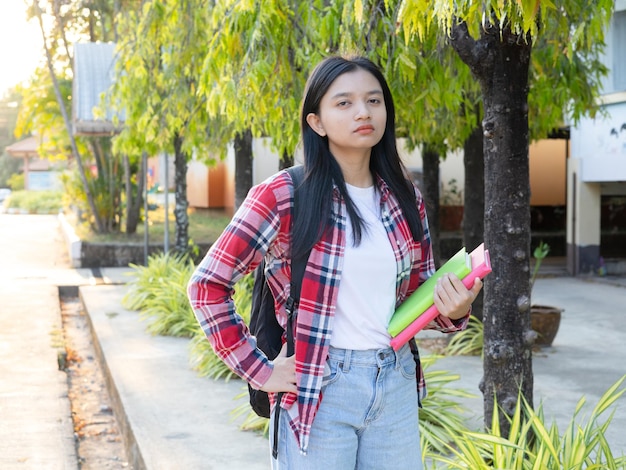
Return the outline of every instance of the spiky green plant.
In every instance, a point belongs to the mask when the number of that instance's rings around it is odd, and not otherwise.
[[[210,378],[216,380],[222,379],[227,381],[233,378],[239,378],[224,363],[215,353],[211,345],[203,332],[200,328],[191,339],[189,346],[189,358],[191,368],[197,372],[199,376]]]
[[[191,367],[198,372],[200,376],[227,380],[236,376],[216,355],[201,328],[190,306],[186,290],[188,282],[195,268],[193,262],[187,257],[160,253],[150,256],[147,266],[130,264],[133,270],[130,274],[132,280],[127,283],[127,291],[122,300],[122,305],[131,310],[139,311],[142,318],[150,321],[146,329],[153,334],[173,336],[190,337],[190,359]],[[233,297],[237,311],[244,319],[249,322],[252,289],[254,279],[251,273],[237,283]]]
[[[159,253],[149,256],[147,266],[132,264],[128,264],[133,270],[127,274],[132,279],[126,283],[127,291],[122,299],[122,304],[125,308],[138,311],[145,307],[151,299],[157,297],[162,293],[164,285],[168,282],[169,277],[172,271],[180,270],[182,266],[192,270],[191,262],[184,258],[164,253]]]
[[[483,343],[483,323],[477,318],[472,315],[469,318],[469,322],[467,327],[465,330],[455,333],[446,347],[444,353],[447,355],[460,355],[475,356],[482,355]]]
[[[510,420],[510,433],[508,437],[502,436],[498,419],[499,409],[494,408],[491,433],[473,432],[465,432],[458,435],[446,454],[430,453],[429,458],[434,464],[433,468],[482,470],[503,469],[538,470],[626,469],[626,456],[615,457],[605,437],[605,433],[612,419],[614,410],[604,422],[600,422],[600,417],[613,406],[626,390],[620,388],[626,377],[625,375],[607,390],[593,409],[586,423],[578,423],[579,414],[586,402],[584,397],[579,400],[572,418],[564,434],[561,435],[555,422],[546,427],[542,406],[535,412],[521,394],[514,413]]]
[[[431,370],[431,366],[443,356],[435,355],[423,355],[421,359],[428,391],[428,396],[424,399],[419,413],[420,433],[421,445],[423,453],[433,451],[444,452],[447,446],[452,440],[455,435],[467,430],[466,421],[467,410],[460,404],[459,399],[472,398],[473,395],[464,390],[449,386],[453,382],[459,380],[460,376],[447,371]]]
[[[251,408],[248,401],[249,397],[248,387],[244,384],[241,393],[234,397],[234,400],[239,404],[232,410],[231,415],[233,420],[242,419],[242,421],[239,426],[240,430],[260,432],[267,437],[269,430],[269,419],[258,416]]]
[[[192,337],[199,328],[190,306],[186,291],[187,283],[194,269],[193,263],[188,256],[179,256],[161,253],[150,256],[147,266],[130,265],[134,268],[134,279],[127,284],[128,290],[122,300],[122,305],[126,308],[139,311],[142,319],[149,320],[147,330],[153,334],[182,337]]]
[[[550,248],[548,244],[542,241],[538,245],[533,252],[533,256],[535,259],[535,263],[532,274],[530,284],[532,290],[541,265],[543,261],[547,256],[549,254]]]

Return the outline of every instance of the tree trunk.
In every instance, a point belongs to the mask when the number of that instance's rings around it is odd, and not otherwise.
[[[440,182],[440,174],[439,165],[440,155],[434,148],[428,144],[424,144],[422,157],[423,161],[423,195],[425,200],[432,246],[436,268],[440,266],[441,257],[440,242],[439,212]]]
[[[65,107],[65,101],[62,96],[57,78],[54,70],[52,54],[48,46],[46,34],[41,11],[38,1],[34,1],[33,5],[38,21],[41,30],[47,65],[52,81],[56,99],[70,140],[72,154],[76,162],[81,180],[94,220],[95,228],[98,233],[105,233],[106,229],[97,210],[92,193],[91,193],[86,175],[86,171],[73,134],[69,117]]]
[[[104,153],[98,137],[95,137],[87,139],[88,146],[94,159],[98,176],[104,176],[106,172],[105,161]]]
[[[136,175],[137,184],[133,185],[132,180],[133,175],[128,155],[124,155],[123,159],[124,165],[125,190],[126,194],[126,234],[132,234],[136,233],[140,218],[141,208],[143,204],[143,193],[145,176],[143,170],[143,166],[141,165]]]
[[[188,253],[189,247],[189,236],[188,231],[189,225],[187,191],[187,184],[186,180],[187,174],[187,154],[182,149],[182,138],[176,133],[174,139],[175,163],[175,206],[174,210],[175,222],[175,236],[174,251],[180,254]],[[166,181],[166,191],[168,190]]]
[[[465,175],[464,188],[463,235],[463,243],[467,250],[471,251],[484,241],[484,169],[483,136],[482,126],[477,126],[464,143],[464,163]],[[484,294],[482,290],[472,304],[472,314],[482,321],[483,317],[483,310]]]
[[[533,401],[532,344],[530,337],[530,284],[529,280],[530,252],[530,195],[528,149],[528,73],[532,46],[525,38],[514,35],[506,28],[484,26],[479,44],[470,37],[466,24],[460,23],[453,30],[451,42],[464,62],[468,64],[481,85],[485,117],[483,121],[485,168],[485,242],[491,253],[493,272],[486,278],[484,310],[484,376],[481,384],[484,400],[485,426],[491,426],[494,403],[494,395],[501,410],[499,422],[503,435],[508,436],[510,426],[507,415],[513,415],[520,391],[532,407]]]
[[[252,173],[252,160],[253,156],[252,149],[252,134],[250,130],[247,130],[242,133],[237,135],[234,140],[235,162],[235,211],[239,208],[243,202],[253,184]]]
[[[280,158],[279,167],[280,170],[288,168],[294,165],[294,159],[293,155],[288,154],[285,150]]]

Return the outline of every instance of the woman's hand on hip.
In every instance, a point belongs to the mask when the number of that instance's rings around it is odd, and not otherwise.
[[[284,343],[278,356],[272,361],[273,365],[273,371],[266,383],[261,388],[262,391],[269,392],[290,392],[297,393],[295,366],[295,354],[287,358],[287,344]]]

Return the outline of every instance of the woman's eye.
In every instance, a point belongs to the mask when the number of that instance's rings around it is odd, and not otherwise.
[[[381,102],[381,100],[377,98],[371,98],[370,101],[370,103],[375,104],[380,104]]]
[[[341,101],[336,104],[341,107],[346,106],[350,103],[347,101]]]

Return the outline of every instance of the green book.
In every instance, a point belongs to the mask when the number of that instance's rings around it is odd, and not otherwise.
[[[434,290],[437,280],[447,273],[454,273],[460,280],[470,273],[472,267],[471,263],[471,259],[464,246],[451,258],[443,265],[396,309],[391,319],[388,327],[388,331],[392,337],[397,335],[402,331],[434,303]]]

